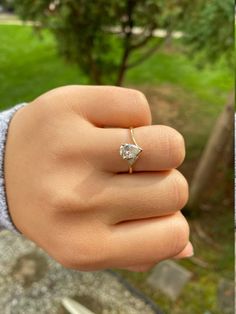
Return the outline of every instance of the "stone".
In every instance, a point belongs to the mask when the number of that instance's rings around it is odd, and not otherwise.
[[[143,149],[138,146],[134,144],[122,144],[120,147],[120,154],[123,159],[128,161],[131,164],[135,161],[140,153],[141,153],[142,150]]]
[[[154,289],[160,291],[170,298],[170,299],[174,301],[178,298],[187,282],[191,279],[192,273],[187,270],[183,267],[179,265],[175,262],[168,260],[162,262],[155,266],[151,273],[147,279],[147,283]]]
[[[234,314],[234,308],[235,286],[233,281],[225,280],[227,279],[222,279],[219,284],[218,289],[218,302],[221,313],[230,314]]]

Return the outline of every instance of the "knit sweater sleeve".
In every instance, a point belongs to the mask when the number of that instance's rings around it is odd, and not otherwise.
[[[5,148],[7,139],[8,129],[10,122],[13,116],[16,112],[18,110],[26,104],[24,103],[22,104],[16,105],[16,106],[10,109],[0,112],[0,231],[4,229],[7,229],[12,231],[16,233],[20,233],[14,225],[9,212],[7,202],[7,197],[5,187],[4,161],[5,152]]]

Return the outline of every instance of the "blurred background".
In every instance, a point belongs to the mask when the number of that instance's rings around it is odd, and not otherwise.
[[[234,313],[234,220],[233,189],[233,132],[234,98],[234,1],[172,0],[112,0],[90,1],[80,0],[54,1],[44,0],[0,1],[0,100],[1,110],[22,102],[27,102],[55,87],[70,84],[109,84],[135,88],[144,92],[150,103],[154,124],[166,124],[179,130],[185,136],[187,151],[186,161],[180,168],[190,183],[190,199],[184,211],[191,225],[191,237],[195,250],[195,256],[188,260],[162,263],[149,272],[142,273],[114,270],[109,272],[83,273],[65,270],[32,243],[9,232],[2,232],[0,236],[0,305],[2,313],[86,313],[81,311],[70,312],[62,304],[63,297],[69,296],[95,313],[128,313],[215,314]]]

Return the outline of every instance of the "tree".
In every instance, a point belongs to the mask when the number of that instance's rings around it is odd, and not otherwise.
[[[234,94],[231,94],[229,100],[227,104],[216,122],[203,153],[201,159],[197,168],[195,172],[194,177],[191,183],[190,194],[189,208],[196,208],[201,200],[201,196],[204,191],[207,187],[209,183],[213,179],[216,169],[218,163],[220,159],[226,155],[225,150],[229,149],[229,151],[232,155],[232,150],[227,147],[228,143],[232,148],[233,144],[234,114]],[[228,160],[225,161],[228,162]]]
[[[186,35],[184,38],[184,42],[191,47],[190,52],[193,54],[200,51],[204,53],[205,61],[215,61],[225,54],[231,66],[234,59],[234,7],[235,5],[234,0],[217,0],[205,1],[201,0],[192,8],[188,6],[188,10],[194,10],[194,14],[189,17],[189,13],[185,14],[185,31]]]
[[[220,58],[224,55],[227,57],[228,65],[232,67],[233,63],[234,53],[234,2],[230,0],[225,1],[215,0],[213,1],[205,1],[199,4],[194,16],[188,25],[187,34],[185,38],[186,43],[192,47],[192,52],[200,51],[204,51],[204,58],[210,61],[214,61]],[[224,155],[224,150],[228,150],[229,153],[233,153],[233,148],[234,108],[234,100],[235,96],[233,92],[229,98],[229,100],[216,122],[203,153],[190,186],[190,200],[188,206],[190,208],[197,208],[201,200],[202,194],[207,187],[210,181],[214,180],[215,171],[218,163]],[[228,155],[227,160],[232,159]]]
[[[97,1],[75,0],[15,0],[15,6],[18,13],[24,20],[30,19],[36,22],[41,28],[46,27],[50,29],[55,36],[60,54],[73,63],[78,64],[81,69],[90,79],[91,83],[102,84],[109,84],[122,85],[126,71],[144,61],[160,47],[167,42],[170,37],[173,30],[179,28],[183,18],[188,1],[186,0],[170,0],[166,1],[162,0],[101,0]],[[154,29],[161,28],[166,30],[167,36],[161,39],[154,37]],[[139,50],[141,51],[138,58],[133,58],[134,52]]]
[[[127,70],[139,64],[144,61],[161,47],[170,40],[173,30],[183,29],[186,34],[185,42],[192,47],[192,51],[200,50],[204,47],[205,51],[210,52],[209,56],[214,59],[223,49],[229,51],[228,47],[232,44],[232,29],[228,26],[233,17],[233,0],[213,0],[209,2],[198,0],[189,1],[185,0],[101,0],[97,1],[75,0],[15,0],[15,6],[19,15],[25,20],[29,19],[39,23],[35,24],[49,28],[55,36],[60,54],[73,63],[78,64],[81,69],[90,79],[91,83],[121,85]],[[158,28],[166,30],[166,38],[154,38],[154,31]],[[135,60],[133,56],[135,51],[140,51],[139,56]]]
[[[234,0],[213,0],[209,1],[199,0],[190,1],[186,0],[101,0],[97,1],[75,0],[14,0],[15,8],[19,15],[25,20],[29,19],[35,21],[40,28],[46,27],[50,29],[55,36],[60,54],[69,61],[78,65],[83,72],[90,78],[91,83],[121,85],[124,79],[126,71],[144,61],[170,40],[173,30],[183,29],[185,35],[184,40],[190,48],[192,53],[204,49],[208,58],[215,59],[225,51],[229,51],[233,41],[233,28],[231,23],[234,18]],[[166,37],[162,39],[154,37],[154,31],[158,28],[166,30]],[[136,51],[140,51],[139,57],[134,57]],[[11,0],[2,0],[8,2]]]

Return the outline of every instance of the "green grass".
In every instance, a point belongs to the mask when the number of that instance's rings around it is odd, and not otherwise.
[[[0,82],[1,108],[7,107],[23,101],[30,101],[44,92],[59,86],[69,84],[84,84],[88,82],[85,77],[79,73],[78,67],[66,65],[63,60],[58,57],[53,39],[48,32],[44,32],[43,36],[41,39],[35,35],[30,27],[24,26],[8,26],[2,25],[0,28],[0,41],[1,45],[0,62]]]
[[[181,87],[206,104],[208,109],[211,110],[213,106],[221,105],[224,103],[226,94],[233,88],[233,74],[226,65],[223,59],[212,65],[208,64],[203,67],[199,67],[196,60],[194,61],[177,51],[173,53],[162,52],[157,53],[136,68],[134,68],[127,74],[127,82],[143,85],[145,81],[149,85],[171,84]]]
[[[41,39],[33,33],[31,27],[25,26],[20,26],[0,25],[0,41],[1,45],[0,62],[0,84],[1,106],[6,107],[18,102],[31,100],[49,89],[66,84],[84,84],[88,83],[87,77],[79,71],[76,66],[66,64],[62,59],[58,57],[55,47],[55,43],[49,32],[44,32]],[[202,102],[208,105],[206,110],[213,111],[215,106],[221,106],[225,101],[226,95],[233,87],[233,75],[225,66],[223,61],[203,69],[197,69],[195,65],[191,60],[179,53],[169,53],[159,52],[154,55],[144,63],[128,72],[125,84],[146,85],[166,84],[166,83],[180,86],[195,96]]]
[[[125,85],[139,87],[143,89],[152,86],[159,89],[158,99],[163,99],[174,108],[178,107],[178,115],[171,120],[169,124],[179,129],[185,136],[187,147],[187,164],[192,163],[187,169],[185,174],[188,176],[191,171],[193,172],[216,118],[226,101],[229,91],[233,89],[233,74],[227,67],[223,59],[216,64],[199,69],[193,61],[182,54],[177,49],[171,52],[163,50],[154,55],[144,63],[128,72],[126,78]],[[193,278],[185,288],[181,297],[175,304],[159,293],[151,291],[144,283],[145,274],[122,272],[130,281],[148,294],[169,314],[202,314],[209,310],[211,314],[221,314],[217,308],[217,284],[222,277],[232,279],[234,263],[233,248],[233,226],[232,195],[228,191],[232,185],[232,178],[231,174],[227,177],[219,172],[211,190],[204,199],[205,205],[210,206],[210,211],[202,211],[196,219],[189,221],[193,227],[195,223],[200,223],[213,242],[217,244],[217,248],[207,243],[197,235],[193,228],[192,237],[196,252],[196,256],[210,265],[206,269],[196,265],[190,261],[180,262],[194,274]],[[57,54],[54,41],[49,32],[45,31],[41,39],[35,35],[29,26],[14,26],[0,25],[0,108],[2,109],[23,101],[29,101],[46,91],[59,86],[69,84],[87,84],[88,80],[75,65],[66,64]],[[161,90],[167,86],[172,92],[163,96]],[[158,111],[158,102],[152,109]],[[154,122],[160,122],[159,118]]]

